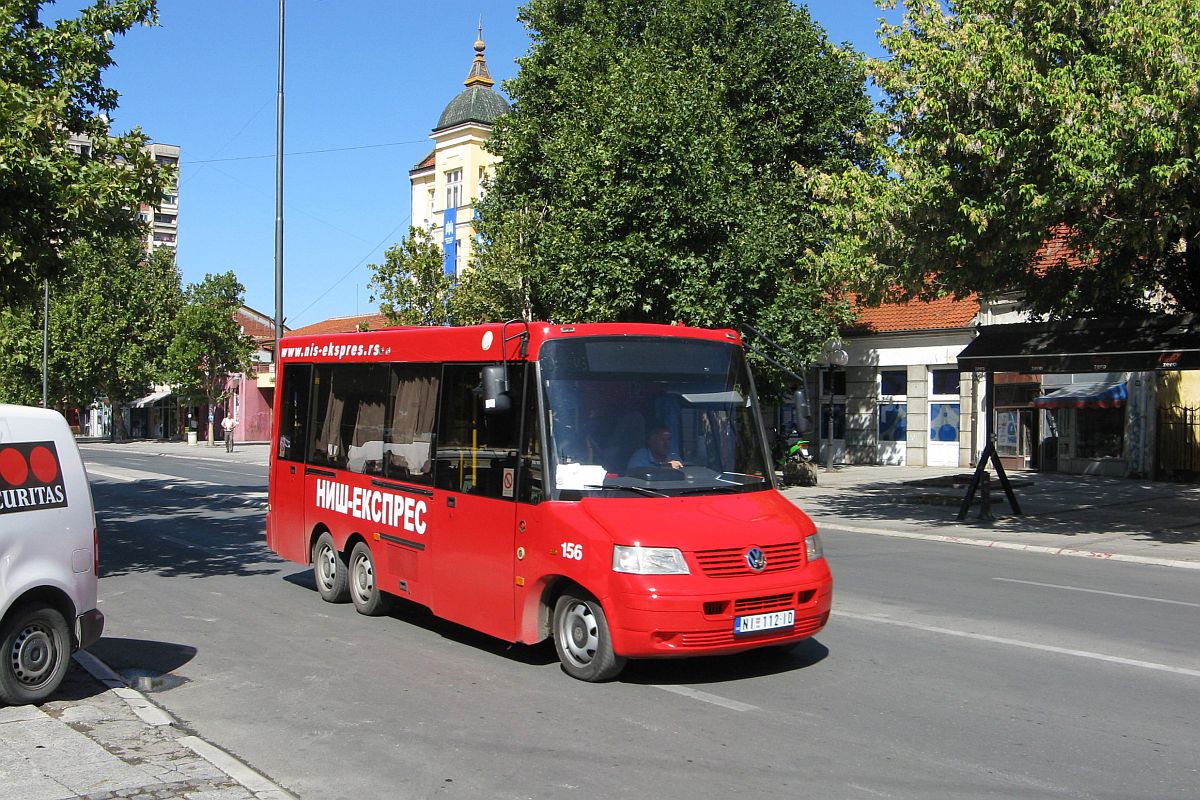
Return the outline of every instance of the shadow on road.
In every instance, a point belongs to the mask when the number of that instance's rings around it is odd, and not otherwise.
[[[619,680],[636,684],[677,684],[718,683],[804,669],[822,661],[829,653],[827,648],[812,638],[789,647],[768,647],[729,656],[631,660]],[[546,666],[557,663],[558,659],[553,643],[548,639],[533,645],[510,643],[436,617],[427,607],[397,597],[388,616],[394,620],[418,627],[461,645],[472,647],[523,664],[534,666]],[[320,602],[311,568],[283,576],[284,581],[311,594],[313,602]]]
[[[273,573],[276,568],[262,566],[264,562],[281,562],[266,546],[262,510],[232,506],[227,497],[209,499],[193,494],[163,488],[162,482],[151,481],[121,484],[101,482],[92,485],[97,512],[100,547],[101,578],[137,573],[154,573],[166,576],[203,577],[218,575],[246,576]]]
[[[1069,537],[1085,534],[1127,535],[1140,541],[1200,544],[1200,487],[1086,476],[1050,474],[1018,474],[1015,493],[1024,516],[1014,516],[998,483],[992,482],[991,511],[1007,532],[1020,533],[1024,525],[1035,531]],[[844,490],[788,490],[787,494],[811,514],[846,521],[886,521],[955,526],[967,483],[937,485],[926,481],[890,482],[866,482]],[[980,501],[978,494],[962,526],[992,528],[995,524],[978,519]]]

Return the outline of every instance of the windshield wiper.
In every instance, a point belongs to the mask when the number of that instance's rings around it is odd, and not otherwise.
[[[631,485],[611,485],[607,486],[601,485],[584,485],[582,489],[603,490],[609,490],[616,489],[627,490],[644,496],[665,497],[669,496],[644,487]]]

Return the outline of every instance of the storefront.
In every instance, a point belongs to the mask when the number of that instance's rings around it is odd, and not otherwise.
[[[990,401],[992,434],[996,452],[1006,467],[1021,466],[1061,472],[1149,478],[1154,472],[1158,399],[1156,389],[1161,373],[1200,368],[1200,332],[1194,315],[1176,317],[1124,318],[1046,323],[1024,323],[981,327],[977,338],[958,355],[959,367],[983,378]],[[1004,373],[1021,373],[1029,380],[1004,378]]]

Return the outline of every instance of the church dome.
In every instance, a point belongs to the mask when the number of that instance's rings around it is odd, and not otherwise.
[[[491,125],[501,116],[510,110],[509,104],[501,94],[493,88],[495,82],[491,77],[483,55],[485,44],[480,30],[480,35],[473,45],[476,53],[469,75],[464,82],[466,88],[447,105],[442,113],[434,130],[434,132],[470,122]]]

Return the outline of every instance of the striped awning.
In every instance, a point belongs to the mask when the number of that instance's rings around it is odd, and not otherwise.
[[[1037,408],[1045,409],[1068,408],[1119,408],[1126,402],[1128,395],[1126,382],[1114,382],[1073,384],[1048,393],[1033,400],[1032,405]]]

